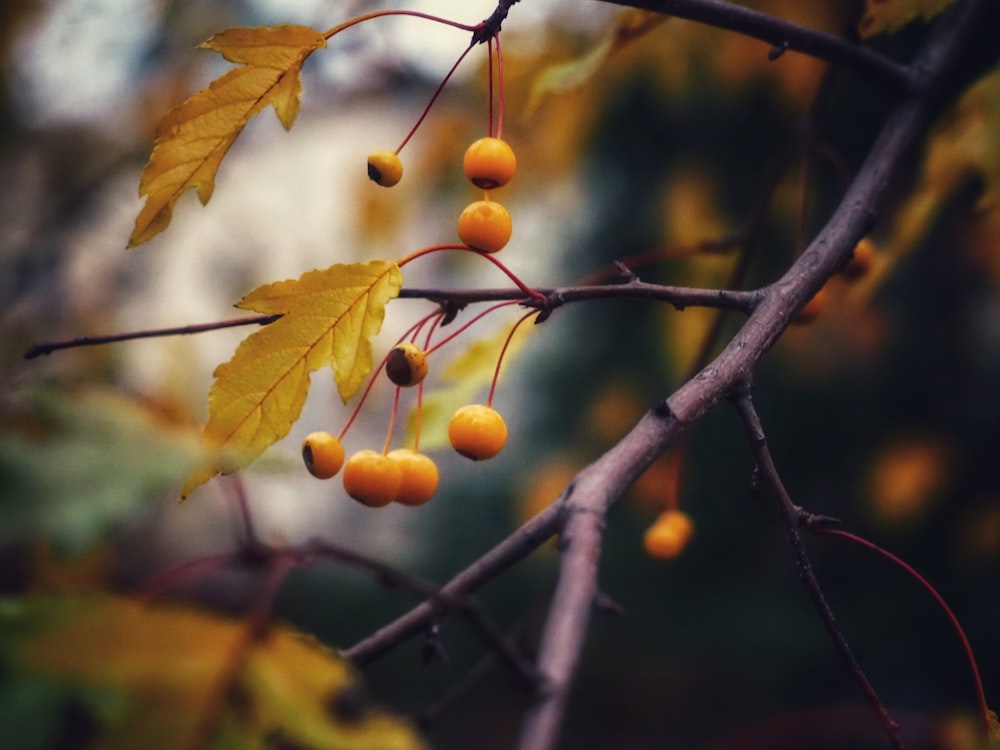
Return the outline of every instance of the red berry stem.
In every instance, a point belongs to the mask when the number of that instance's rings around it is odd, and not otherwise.
[[[401,259],[396,261],[397,266],[401,267],[414,260],[425,255],[444,250],[457,250],[471,252],[490,261],[496,266],[523,292],[528,296],[537,300],[545,300],[546,296],[530,288],[505,265],[491,254],[480,252],[466,245],[454,244],[440,244],[421,249],[410,254]]]
[[[858,535],[839,529],[819,526],[813,530],[817,533],[847,540],[872,551],[898,566],[919,583],[933,598],[944,612],[958,636],[969,661],[977,695],[978,711],[984,733],[988,740],[990,736],[990,715],[978,666],[970,643],[957,617],[936,589],[918,572],[910,565],[889,551]]]
[[[498,93],[496,138],[502,138],[503,132],[504,110],[504,83],[503,64],[500,37],[499,32],[494,38],[496,48],[497,66],[497,77]],[[491,80],[492,78],[492,64],[491,66]],[[491,132],[492,130],[492,118],[491,120]]]
[[[461,63],[472,49],[474,45],[470,45],[463,51],[439,84],[416,122],[407,134],[395,151],[397,154],[402,150],[412,137],[425,119],[434,104],[448,82]]]
[[[491,407],[498,381],[503,359],[507,351],[515,333],[522,323],[531,317],[539,314],[539,311],[531,311],[522,316],[512,327],[505,340],[498,357],[487,399],[486,405]]]
[[[338,33],[361,23],[378,17],[395,16],[408,16],[428,20],[475,33],[480,25],[467,25],[445,18],[416,11],[404,10],[384,10],[372,12],[355,17],[324,32],[324,38],[328,40]]]
[[[494,36],[487,41],[488,55],[488,134],[491,138],[494,134],[494,61],[493,46]]]
[[[460,335],[470,327],[483,318],[493,312],[501,308],[512,305],[519,304],[519,300],[509,300],[493,305],[486,309],[480,312],[468,321],[432,346],[425,350],[425,355],[429,355]],[[531,311],[534,313],[538,311]]]
[[[391,413],[385,441],[382,453],[387,454],[390,448],[396,420],[399,405],[401,388],[396,386]]]

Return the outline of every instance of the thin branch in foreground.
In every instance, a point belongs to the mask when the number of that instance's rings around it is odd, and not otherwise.
[[[805,587],[835,647],[851,674],[860,686],[877,717],[892,747],[898,750],[903,749],[898,722],[894,720],[854,655],[821,589],[799,531],[800,525],[821,525],[822,520],[804,510],[793,502],[781,479],[770,452],[760,419],[748,389],[733,399],[749,437],[755,457],[760,480],[770,487],[778,501],[798,577]]]

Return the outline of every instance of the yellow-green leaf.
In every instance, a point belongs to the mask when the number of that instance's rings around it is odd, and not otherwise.
[[[302,65],[312,52],[327,45],[322,33],[308,27],[285,25],[274,27],[234,29],[221,32],[200,46],[220,52],[229,61],[241,64],[168,113],[159,124],[151,157],[141,176],[139,193],[147,199],[137,218],[129,246],[134,247],[150,239],[169,225],[176,202],[187,189],[195,189],[203,205],[212,197],[215,177],[222,160],[250,118],[271,104],[285,129],[291,128],[298,111]]]
[[[531,91],[528,110],[533,111],[546,95],[564,93],[580,87],[592,77],[612,54],[664,23],[669,17],[665,14],[633,9],[629,9],[618,14],[615,24],[591,49],[581,56],[571,60],[546,67],[534,80]]]
[[[182,497],[219,472],[227,473],[248,464],[274,442],[286,435],[301,411],[308,392],[311,372],[331,364],[341,398],[346,401],[358,390],[374,364],[370,339],[380,330],[386,304],[398,295],[402,282],[401,269],[392,261],[374,261],[364,264],[335,265],[327,269],[311,271],[296,279],[261,286],[244,297],[237,307],[282,317],[245,338],[231,360],[215,368],[215,380],[209,392],[209,415],[203,431],[204,440],[221,454],[218,462],[192,475],[183,486]]]
[[[0,611],[0,628],[5,675],[20,674],[63,682],[101,700],[80,701],[80,710],[91,709],[96,735],[94,745],[109,750],[198,747],[233,750],[278,746],[333,750],[417,750],[422,744],[411,726],[380,711],[338,712],[336,706],[350,700],[357,679],[348,665],[312,638],[275,625],[254,641],[246,623],[181,605],[144,605],[126,598],[97,593],[76,596],[40,596],[4,603]]]
[[[860,35],[865,38],[884,33],[892,33],[918,18],[928,21],[944,11],[955,0],[866,0],[866,10],[859,24]]]

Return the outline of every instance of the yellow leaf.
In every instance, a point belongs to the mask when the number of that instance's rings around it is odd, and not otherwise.
[[[948,119],[936,129],[930,140],[918,185],[897,213],[892,236],[886,243],[890,255],[889,262],[868,284],[874,288],[888,272],[893,264],[913,248],[926,233],[951,194],[972,178],[980,180],[983,186],[976,205],[980,222],[986,228],[1000,216],[1000,138],[996,137],[1000,129],[1000,67],[996,67],[964,92]]]
[[[351,700],[356,680],[351,668],[318,642],[292,630],[275,626],[256,640],[251,640],[247,624],[181,605],[143,605],[130,599],[102,594],[79,596],[40,596],[8,602],[0,613],[0,630],[12,636],[4,644],[5,675],[13,667],[18,672],[62,681],[84,691],[101,691],[103,704],[80,702],[83,711],[92,706],[96,745],[109,750],[200,747],[253,748],[275,745],[338,750],[416,750],[422,746],[414,731],[403,722],[376,711],[338,712],[337,706]]]
[[[243,65],[218,78],[207,87],[168,113],[159,124],[151,157],[140,178],[139,193],[147,199],[137,219],[128,247],[136,247],[168,227],[176,201],[187,189],[196,189],[202,204],[208,203],[213,191],[215,176],[223,158],[250,118],[271,104],[286,130],[291,127],[298,112],[302,65],[312,52],[326,45],[325,35],[308,27],[286,25],[277,27],[232,29],[215,35],[200,46],[219,52],[228,60]]]
[[[614,27],[607,32],[595,46],[581,56],[569,61],[548,66],[537,77],[533,83],[527,110],[532,112],[546,95],[571,91],[583,85],[599,70],[607,58],[627,45],[664,23],[669,17],[665,14],[642,10],[630,9],[618,14]]]
[[[918,18],[928,21],[945,10],[955,0],[866,0],[866,10],[859,24],[859,31],[862,37],[866,38],[884,33],[892,33]]]
[[[395,262],[373,261],[366,264],[335,265],[327,269],[308,272],[298,279],[263,285],[242,298],[237,307],[282,317],[250,335],[240,344],[231,360],[215,369],[215,380],[209,392],[209,417],[202,434],[206,442],[221,453],[218,461],[190,476],[182,489],[182,497],[219,472],[228,473],[248,464],[274,442],[286,435],[299,414],[307,396],[311,372],[331,364],[340,395],[345,402],[356,392],[373,366],[370,338],[380,330],[387,302],[397,296],[402,283],[402,275]]]

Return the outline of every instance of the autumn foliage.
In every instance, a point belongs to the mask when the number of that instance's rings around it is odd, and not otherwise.
[[[544,0],[499,0],[480,21],[455,8],[373,10],[324,29],[285,23],[218,30],[199,46],[229,65],[197,91],[159,103],[145,167],[128,162],[141,198],[130,234],[118,229],[116,267],[168,255],[171,241],[231,189],[242,221],[197,249],[208,256],[228,230],[236,237],[213,279],[245,317],[96,334],[118,320],[103,299],[75,314],[69,339],[36,328],[11,386],[0,445],[7,597],[0,602],[0,730],[26,747],[408,750],[419,748],[780,747],[1000,748],[993,588],[1000,573],[1000,489],[995,472],[1000,281],[1000,13],[990,0],[867,0],[864,4],[637,0],[594,24],[563,8],[543,33],[512,26],[519,12]],[[241,138],[270,107],[290,142],[321,122],[322,141],[349,144],[356,173],[329,175],[346,222],[302,256],[255,238],[276,198],[244,203],[226,169],[253,163],[266,139]],[[378,28],[399,45],[357,89],[324,80],[306,61],[364,58]],[[144,338],[171,360],[155,389],[140,388],[111,354]],[[440,44],[430,30],[462,40],[442,74],[399,68],[404,43]],[[240,332],[204,372],[179,339]],[[323,118],[350,118],[368,116],[372,132],[343,136]],[[396,656],[416,641],[419,654],[401,666]],[[5,11],[21,28],[35,11]],[[795,577],[805,592],[769,589]],[[265,282],[258,270],[293,269]]]

